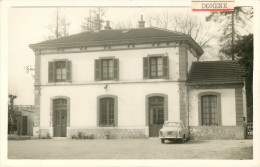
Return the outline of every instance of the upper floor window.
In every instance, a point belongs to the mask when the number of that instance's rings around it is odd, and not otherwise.
[[[102,70],[101,75],[101,79],[104,80],[113,80],[114,73],[113,64],[113,59],[104,59],[102,60],[101,61],[101,65],[102,63],[101,70],[102,68],[101,72]]]
[[[51,82],[62,82],[71,81],[71,61],[63,60],[58,60],[60,61],[55,61],[49,62],[48,67],[49,72],[48,73],[48,81]]]
[[[95,80],[118,80],[119,78],[119,61],[118,59],[110,58],[106,58],[104,59],[99,59],[95,60]]]
[[[162,57],[151,57],[150,60],[150,77],[153,78],[162,78],[163,76],[163,70],[162,61]]]
[[[165,78],[169,78],[169,69],[168,56],[158,55],[151,55],[153,56],[144,57],[143,60],[143,78],[146,79],[154,79]]]

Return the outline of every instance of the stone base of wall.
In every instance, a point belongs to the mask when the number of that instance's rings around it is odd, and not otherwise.
[[[40,132],[40,128],[38,127],[33,127],[33,137],[39,137]]]
[[[42,138],[48,138],[52,136],[51,132],[50,134],[50,129],[40,129],[39,137]]]
[[[137,127],[139,128],[131,127],[126,127],[128,128],[120,127],[108,127],[100,128],[102,127],[92,128],[86,128],[82,127],[76,128],[72,127],[68,127],[67,130],[67,138],[78,137],[79,135],[88,137],[92,136],[95,139],[105,139],[108,135],[110,139],[138,139],[149,138],[149,134],[148,127]],[[43,138],[53,137],[53,127],[43,127],[45,128],[40,128],[38,131],[38,137]]]
[[[68,138],[72,138],[73,135],[76,136],[80,135],[78,134],[80,133],[85,136],[93,136],[95,140],[96,139],[105,139],[107,134],[109,137],[109,139],[139,139],[148,138],[148,129],[146,128],[141,128],[143,129],[137,128],[139,129],[131,128],[95,128],[91,129],[68,129],[67,132],[67,136]]]
[[[191,136],[191,140],[211,140],[215,139],[217,140],[228,139],[232,140],[241,139],[245,139],[245,130],[244,126],[191,126],[190,129]]]

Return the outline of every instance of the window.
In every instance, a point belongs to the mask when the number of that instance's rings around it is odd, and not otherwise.
[[[63,61],[55,61],[49,62],[48,68],[49,72],[48,79],[49,82],[64,82],[71,81],[71,61],[61,60]]]
[[[218,126],[218,117],[219,117],[218,113],[217,104],[217,96],[215,95],[205,95],[207,96],[202,96],[201,98],[202,104],[201,102],[202,116],[202,125],[211,126]]]
[[[102,66],[101,69],[102,69],[101,76],[102,80],[112,80],[113,78],[113,60],[111,59],[104,59],[102,60],[101,61]]]
[[[150,103],[150,112],[151,120],[150,124],[153,125],[160,125],[164,123],[164,98],[162,97],[151,97],[149,101]]]
[[[162,78],[163,70],[162,61],[162,57],[151,57],[150,60],[150,74],[151,78]]]
[[[152,56],[144,57],[143,60],[143,78],[146,79],[156,79],[163,78],[167,79],[169,76],[169,69],[168,60],[168,56],[158,55],[150,55]]]
[[[96,81],[103,80],[118,80],[119,78],[119,61],[120,60],[112,58],[110,59],[105,58],[107,59],[99,59],[95,60],[95,79]]]
[[[67,76],[66,75],[66,62],[64,61],[58,61],[56,62],[55,63],[55,68],[56,66],[55,70],[56,78],[56,82],[59,82],[66,81]]]
[[[114,126],[115,124],[115,99],[113,98],[108,97],[106,98],[101,98],[99,103],[100,107],[99,105],[100,115],[99,113],[100,119],[100,126]]]

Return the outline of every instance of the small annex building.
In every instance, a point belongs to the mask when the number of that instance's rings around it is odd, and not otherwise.
[[[182,120],[191,130],[192,139],[244,139],[244,129],[243,122],[246,117],[246,106],[243,75],[243,70],[238,63],[228,61],[198,62],[203,52],[202,48],[189,36],[182,33],[156,28],[144,28],[144,22],[139,22],[139,28],[131,29],[110,29],[90,31],[29,45],[35,54],[35,107],[33,136],[71,137],[80,133],[87,135],[92,135],[96,138],[104,138],[108,135],[112,138],[145,138],[158,136],[159,130],[165,121],[177,121]]]

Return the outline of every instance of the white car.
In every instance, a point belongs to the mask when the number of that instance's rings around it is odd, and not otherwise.
[[[162,129],[160,129],[159,134],[159,138],[161,139],[161,143],[164,143],[166,139],[167,140],[172,141],[178,140],[180,140],[183,141],[181,142],[188,141],[190,137],[190,132],[187,126],[184,125],[182,121],[175,122],[167,121],[164,124]]]

